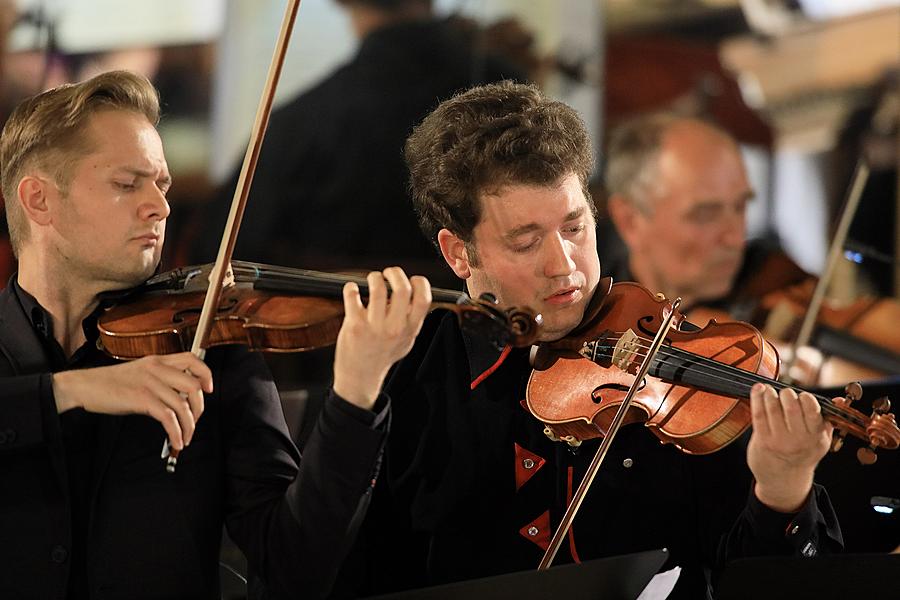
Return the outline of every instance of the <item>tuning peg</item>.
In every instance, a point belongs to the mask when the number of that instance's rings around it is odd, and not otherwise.
[[[561,441],[552,428],[548,425],[544,427],[543,432],[548,439],[555,442],[559,442]]]
[[[845,388],[845,397],[849,403],[857,401],[861,399],[863,391],[861,384],[858,382],[850,382]]]
[[[864,448],[859,448],[857,452],[857,458],[859,462],[863,465],[871,465],[876,462],[878,458],[874,447],[870,447]]]
[[[876,399],[873,403],[873,416],[877,414],[886,414],[890,412],[891,404],[889,398],[886,396]]]
[[[834,431],[831,443],[830,452],[838,452],[842,448],[846,434],[846,430],[838,429],[836,428]]]

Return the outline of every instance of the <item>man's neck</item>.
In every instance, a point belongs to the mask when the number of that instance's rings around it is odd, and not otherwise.
[[[653,294],[662,293],[671,301],[680,296],[682,300],[681,307],[691,307],[697,299],[690,294],[686,293],[682,290],[676,289],[670,285],[663,274],[658,272],[652,265],[642,260],[632,253],[629,259],[629,269],[634,280],[644,286]]]
[[[99,293],[104,290],[98,284],[85,282],[81,278],[40,255],[23,252],[20,258],[17,278],[19,286],[34,297],[37,301],[49,314],[52,320],[54,337],[63,349],[67,357],[72,356],[76,350],[84,344],[86,340],[81,322],[97,307]]]

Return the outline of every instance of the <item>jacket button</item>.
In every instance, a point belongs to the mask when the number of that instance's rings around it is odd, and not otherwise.
[[[68,554],[66,548],[61,545],[57,545],[52,548],[51,554],[51,559],[54,563],[61,564],[67,560]]]
[[[634,463],[633,459],[629,458],[625,458],[622,463],[625,468],[630,468],[632,467]]]

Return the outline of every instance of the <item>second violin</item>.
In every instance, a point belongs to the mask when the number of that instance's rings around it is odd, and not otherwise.
[[[235,261],[231,264],[235,283],[223,289],[209,339],[209,347],[226,344],[245,344],[253,350],[272,352],[296,352],[332,345],[335,341],[343,318],[342,287],[349,281],[357,282],[364,296],[367,288],[364,278]],[[178,269],[155,276],[104,313],[98,321],[101,347],[114,358],[133,359],[150,354],[167,354],[189,350],[197,326],[212,264]],[[456,314],[463,329],[488,338],[498,347],[531,345],[538,335],[542,318],[526,307],[501,309],[492,298],[473,299],[463,293],[433,288],[432,309],[450,310]]]

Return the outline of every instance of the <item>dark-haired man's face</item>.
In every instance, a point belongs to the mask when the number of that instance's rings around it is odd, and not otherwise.
[[[439,235],[442,252],[457,276],[466,279],[469,293],[473,298],[485,292],[493,293],[503,306],[527,306],[543,314],[544,325],[541,339],[547,341],[562,338],[581,321],[586,305],[593,293],[600,277],[600,267],[596,247],[595,223],[577,174],[569,174],[550,186],[508,185],[491,194],[481,195],[482,218],[473,230],[473,246],[478,257],[472,257],[461,241],[445,229]]]

